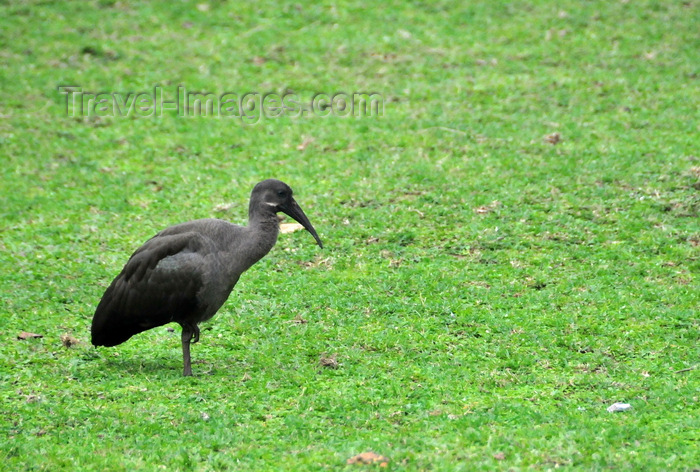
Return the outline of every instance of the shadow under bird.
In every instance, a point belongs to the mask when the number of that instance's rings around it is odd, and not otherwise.
[[[185,377],[192,375],[189,344],[198,342],[200,331],[197,324],[213,317],[227,299],[242,273],[266,255],[276,243],[279,231],[278,212],[283,212],[298,221],[315,239],[319,246],[323,247],[317,232],[293,197],[292,189],[280,180],[268,179],[257,184],[251,193],[248,226],[244,227],[216,219],[201,219],[172,226],[160,232],[135,251],[120,273],[107,289],[96,309],[91,326],[92,344],[96,346],[114,346],[124,342],[136,334],[172,322],[180,324],[182,328],[181,337]]]

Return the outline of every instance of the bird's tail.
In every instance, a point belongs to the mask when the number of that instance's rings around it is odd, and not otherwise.
[[[99,303],[94,314],[91,327],[91,341],[94,346],[102,346],[111,347],[122,343],[126,341],[136,334],[152,328],[158,325],[152,323],[145,319],[129,315],[128,311],[119,303],[120,297],[114,296],[114,287],[110,286]]]
[[[91,341],[94,346],[102,346],[111,347],[122,343],[128,340],[134,335],[146,330],[151,327],[142,327],[133,323],[125,322],[124,318],[113,312],[105,316],[98,308],[94,316],[91,328]]]

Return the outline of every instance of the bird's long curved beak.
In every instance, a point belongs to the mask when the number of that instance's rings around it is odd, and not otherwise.
[[[307,217],[301,208],[296,201],[292,198],[290,206],[285,205],[281,210],[301,224],[315,239],[320,247],[323,248],[323,245],[316,231]]]

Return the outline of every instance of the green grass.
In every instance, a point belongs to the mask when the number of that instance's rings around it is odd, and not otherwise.
[[[380,468],[345,464],[355,454],[370,450],[391,458],[387,470],[692,470],[700,468],[699,348],[700,194],[698,1],[532,1],[526,2],[384,2],[365,10],[363,2],[209,2],[24,2],[4,2],[0,7],[0,202],[0,462],[5,470],[359,470]],[[228,301],[193,348],[195,378],[182,378],[179,330],[153,329],[116,348],[95,350],[89,343],[89,323],[101,294],[135,248],[161,228],[190,219],[215,216],[243,224],[252,185],[269,176],[288,181],[327,246],[321,251],[307,232],[283,235],[271,253],[244,275]],[[295,92],[306,100],[318,92],[378,92],[384,96],[384,116],[356,118],[318,117],[263,119],[255,125],[228,118],[67,117],[59,85],[77,85],[88,91],[147,91],[158,85],[170,90],[177,85],[215,92]],[[633,404],[629,412],[611,414],[605,408],[617,401]],[[63,333],[82,341],[71,349],[61,346]],[[44,335],[41,339],[17,340],[22,330]],[[320,359],[334,356],[339,368],[321,367]],[[544,137],[559,132],[561,141],[551,145]]]

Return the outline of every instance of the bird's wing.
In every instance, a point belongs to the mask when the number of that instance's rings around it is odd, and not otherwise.
[[[149,240],[133,254],[121,272],[114,280],[106,291],[97,307],[92,324],[92,344],[111,346],[121,343],[139,332],[174,321],[182,320],[206,307],[200,307],[197,295],[203,284],[206,270],[204,254],[211,250],[212,241],[196,232],[186,232],[177,234],[158,234]]]

